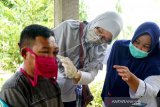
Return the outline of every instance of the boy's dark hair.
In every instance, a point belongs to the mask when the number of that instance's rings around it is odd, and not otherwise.
[[[44,26],[36,24],[31,24],[33,25],[30,25],[24,28],[25,29],[21,32],[20,39],[19,44],[18,42],[19,45],[20,51],[23,46],[31,47],[32,46],[34,41],[37,36],[41,36],[47,39],[48,38],[51,36],[54,36],[54,33],[48,28]]]

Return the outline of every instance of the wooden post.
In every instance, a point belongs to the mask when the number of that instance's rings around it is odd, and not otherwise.
[[[79,20],[79,0],[55,0],[54,3],[54,26],[56,26],[63,21],[68,19],[72,19]]]
[[[54,0],[54,27],[58,25],[58,24],[62,22],[62,0]]]

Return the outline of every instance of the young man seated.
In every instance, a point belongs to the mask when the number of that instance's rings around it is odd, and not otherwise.
[[[54,35],[50,29],[46,27],[39,25],[33,24],[35,25],[30,25],[25,28],[24,29],[21,33],[19,44],[20,51],[23,58],[23,67],[21,67],[19,71],[14,74],[10,79],[5,82],[0,93],[0,98],[10,106],[13,107],[63,107],[62,101],[61,100],[61,96],[59,87],[56,81],[58,69],[57,61],[56,56],[58,52],[58,48],[56,42],[55,44],[55,39]]]

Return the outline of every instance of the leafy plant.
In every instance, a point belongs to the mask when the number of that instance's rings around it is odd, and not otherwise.
[[[0,31],[0,56],[0,69],[4,70],[5,71],[15,72],[18,65],[22,63],[22,59],[20,56],[19,51],[18,44],[20,33],[23,29],[26,26],[32,24],[40,24],[46,26],[50,28],[53,28],[54,24],[54,0],[1,0],[0,3],[0,24],[1,22]],[[81,2],[80,0],[80,20],[85,20],[87,17],[86,10],[85,12],[86,7],[82,0]]]
[[[0,31],[0,40],[1,38],[0,44],[1,48],[0,49],[0,69],[1,69],[6,71],[15,72],[17,67],[21,62],[22,64],[22,58],[20,57],[18,45],[19,37],[20,33],[25,26],[32,24],[41,24],[46,26],[50,28],[53,27],[54,23],[53,9],[53,4],[54,6],[53,0],[3,0],[1,1],[0,2],[0,24],[1,22]]]
[[[100,80],[102,81],[95,82],[91,82],[93,83],[89,84],[90,89],[94,97],[94,100],[90,103],[92,104],[87,105],[87,107],[102,107],[102,101],[101,96],[102,88],[104,81]]]
[[[82,21],[86,21],[87,17],[87,10],[86,12],[87,8],[87,7],[85,3],[84,4],[84,0],[80,0],[79,3],[79,19]]]

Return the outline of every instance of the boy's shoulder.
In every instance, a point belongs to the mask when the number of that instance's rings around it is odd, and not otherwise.
[[[19,82],[22,77],[22,73],[18,71],[19,72],[15,72],[15,74],[14,74],[7,80],[6,81],[3,85],[2,88],[2,90],[5,89],[17,87],[18,82]]]

